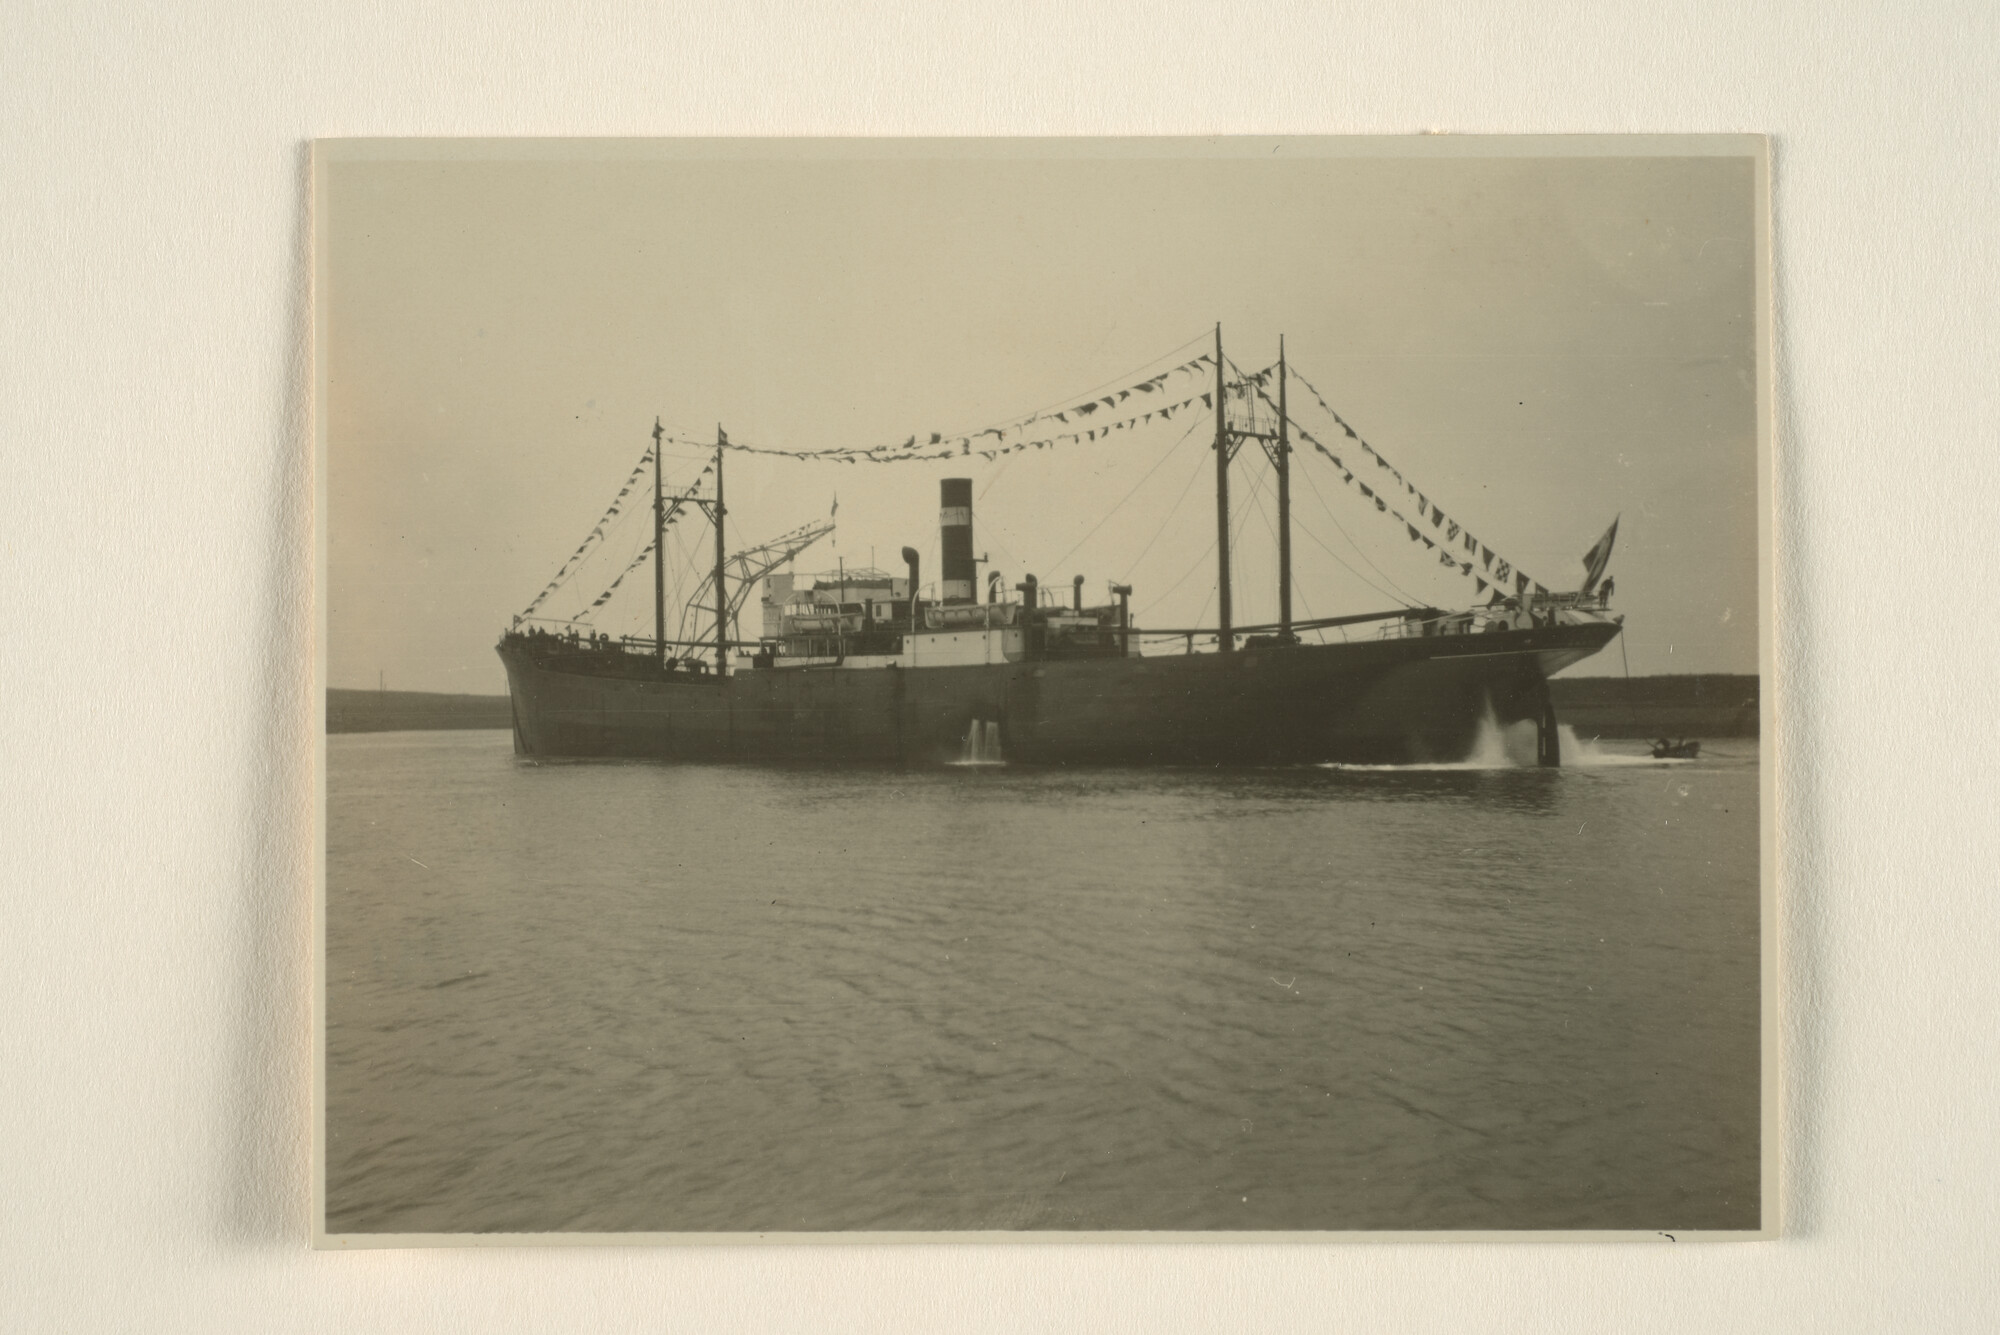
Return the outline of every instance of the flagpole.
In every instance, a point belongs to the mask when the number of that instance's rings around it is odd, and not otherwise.
[[[1229,547],[1228,445],[1224,391],[1222,342],[1219,321],[1215,328],[1216,495],[1218,532],[1217,551],[1219,624],[1218,651],[1224,653],[1233,652],[1231,589]]]
[[[662,485],[662,450],[663,428],[657,416],[653,431],[654,449],[654,521],[656,657],[664,667],[666,654],[664,627],[664,505]]]
[[[715,469],[716,488],[713,506],[715,541],[715,580],[717,615],[716,671],[719,677],[726,674],[727,658],[727,599],[725,577],[726,554],[724,520],[723,458],[726,433],[718,423]]]

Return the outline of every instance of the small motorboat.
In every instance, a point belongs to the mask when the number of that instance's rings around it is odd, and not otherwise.
[[[1654,741],[1651,747],[1651,754],[1654,759],[1694,759],[1699,755],[1700,741],[1685,739],[1675,742],[1663,737]]]

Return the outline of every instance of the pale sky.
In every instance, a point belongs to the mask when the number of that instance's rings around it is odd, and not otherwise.
[[[1757,669],[1756,208],[1751,157],[1440,156],[1426,140],[1364,154],[1270,141],[1194,144],[963,147],[644,146],[540,160],[426,146],[427,161],[332,160],[322,181],[330,686],[504,692],[494,642],[589,532],[645,450],[656,414],[674,433],[795,449],[880,445],[997,425],[1126,385],[1207,350],[1217,320],[1232,362],[1261,369],[1285,336],[1289,360],[1359,432],[1454,519],[1551,589],[1577,587],[1584,550],[1623,512],[1613,566],[1634,674]],[[1030,570],[1046,585],[1131,583],[1141,625],[1215,624],[1212,419],[1197,412],[1102,440],[1003,457],[888,466],[727,457],[732,550],[838,510],[839,534],[798,559],[798,571],[898,562],[903,544],[922,550],[926,582],[937,578],[937,479],[974,478],[975,544],[1012,585]],[[1305,447],[1293,466],[1295,616],[1325,616],[1393,607],[1384,589],[1436,606],[1468,606],[1474,591]],[[1246,447],[1232,470],[1236,623],[1276,619],[1275,507],[1268,464]],[[650,536],[646,498],[633,496],[603,547],[545,611],[585,607]],[[595,619],[606,631],[651,634],[651,568],[636,571]],[[710,558],[706,530],[686,521],[668,587],[690,589]],[[1348,442],[1296,385],[1292,416],[1331,447]],[[700,474],[698,451],[668,447],[669,486]],[[1617,646],[1573,672],[1617,675]]]

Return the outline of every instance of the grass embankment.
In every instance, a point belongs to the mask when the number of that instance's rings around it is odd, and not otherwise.
[[[1558,718],[1582,737],[1598,736],[1618,738],[1670,736],[1676,738],[1755,737],[1759,732],[1760,679],[1754,675],[1704,674],[1623,678],[1598,677],[1556,678],[1549,683]]]

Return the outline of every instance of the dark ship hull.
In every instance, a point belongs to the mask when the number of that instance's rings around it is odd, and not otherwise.
[[[1614,623],[1590,623],[1315,645],[1266,645],[1232,653],[1052,659],[936,667],[761,667],[721,676],[662,672],[646,657],[567,648],[560,641],[509,635],[498,647],[510,680],[516,751],[533,757],[621,757],[700,761],[822,762],[933,765],[958,760],[973,722],[996,723],[1005,760],[1032,765],[1238,765],[1449,762],[1465,758],[1488,711],[1502,724],[1531,719],[1553,736],[1546,677],[1598,651],[1618,633]]]

